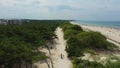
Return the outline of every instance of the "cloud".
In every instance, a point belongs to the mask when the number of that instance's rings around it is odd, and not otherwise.
[[[118,20],[120,17],[120,0],[1,0],[0,3],[0,18],[4,18],[8,17],[9,18],[13,17],[18,18],[29,18],[46,19],[76,19],[93,20],[104,20],[102,19],[110,20],[108,19],[113,20]]]

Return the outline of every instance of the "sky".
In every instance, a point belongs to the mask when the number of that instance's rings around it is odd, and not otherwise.
[[[27,19],[64,19],[81,20],[89,20],[106,21],[120,21],[120,0],[0,0],[0,18],[10,18]]]

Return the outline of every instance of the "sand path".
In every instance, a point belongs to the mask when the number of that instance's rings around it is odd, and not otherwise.
[[[55,32],[56,36],[57,34],[58,39],[55,39],[56,43],[55,45],[54,43],[54,47],[56,48],[51,49],[51,56],[49,53],[47,49],[45,49],[39,50],[46,53],[46,55],[47,55],[52,59],[53,63],[53,68],[72,68],[72,64],[70,60],[68,59],[67,54],[65,50],[66,46],[66,40],[64,39],[64,35],[62,29],[59,27],[58,27]],[[43,63],[38,62],[34,64],[37,68],[48,68],[47,64],[45,62]],[[50,68],[52,68],[51,62],[49,59],[48,62],[50,64]]]
[[[59,38],[55,40],[57,41],[57,44],[56,44],[56,49],[55,49],[55,52],[54,55],[52,56],[53,62],[54,63],[54,68],[72,68],[72,64],[71,61],[67,58],[67,53],[66,53],[65,48],[66,48],[66,40],[64,39],[64,35],[62,29],[60,27],[58,27],[55,33],[56,33],[57,37]],[[61,56],[61,55],[63,55]],[[62,57],[62,58],[61,58]]]

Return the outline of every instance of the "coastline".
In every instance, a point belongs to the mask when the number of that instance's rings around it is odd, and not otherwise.
[[[81,22],[77,21],[79,22],[75,21],[71,21],[71,22],[80,24],[85,25],[94,26],[103,27],[110,28],[118,30],[120,30],[119,23],[116,27],[116,24],[114,24],[112,25],[110,21],[110,23],[102,24],[104,23],[100,24],[97,24],[98,22],[95,23],[93,20],[94,23],[89,23]],[[99,23],[100,23],[101,22],[99,22]]]
[[[118,46],[119,48],[120,46],[120,30],[118,29],[106,27],[98,26],[89,25],[77,23],[78,22],[70,22],[73,24],[79,25],[84,29],[82,30],[88,31],[92,31],[99,32],[105,36],[106,36],[108,41]]]

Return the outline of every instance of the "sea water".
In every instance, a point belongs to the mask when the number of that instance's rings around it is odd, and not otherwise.
[[[91,25],[96,26],[100,26],[113,28],[120,29],[120,21],[83,21],[78,20],[74,21],[74,22],[82,24]]]

